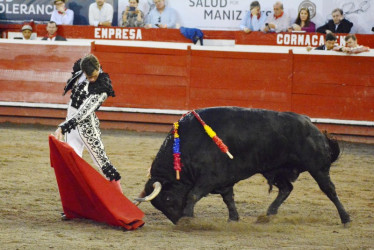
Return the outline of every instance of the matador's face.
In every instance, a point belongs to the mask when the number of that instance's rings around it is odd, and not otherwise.
[[[86,77],[89,82],[95,82],[97,80],[100,73],[100,72],[99,70],[95,70],[91,75],[86,75],[88,74],[84,72],[84,73]]]

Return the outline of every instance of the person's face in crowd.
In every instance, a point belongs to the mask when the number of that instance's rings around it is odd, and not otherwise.
[[[333,20],[335,24],[339,24],[340,22],[343,18],[342,13],[341,15],[340,11],[335,11],[337,12],[333,12],[332,15]]]
[[[251,14],[254,16],[256,16],[260,14],[260,7],[255,7],[251,9]]]
[[[46,29],[49,35],[51,36],[55,34],[58,28],[57,27],[55,23],[48,23]]]
[[[22,32],[24,39],[29,40],[31,38],[32,32],[31,30],[23,30]]]
[[[102,7],[104,5],[105,1],[106,0],[96,0],[97,5],[100,7]]]
[[[305,22],[306,21],[308,20],[308,12],[305,10],[301,10],[300,13],[300,20]]]
[[[155,3],[157,9],[160,10],[164,9],[165,7],[165,1],[163,0],[154,0],[154,4]]]
[[[65,3],[62,1],[57,1],[55,4],[56,9],[59,11],[64,11],[65,9]]]
[[[84,73],[86,77],[89,82],[95,82],[97,79],[100,73],[99,70],[95,70],[90,76],[88,75],[84,72]]]
[[[283,12],[283,10],[279,4],[275,4],[273,7],[274,15],[276,16],[280,16]]]
[[[336,41],[332,40],[329,40],[325,42],[326,49],[328,50],[332,50],[334,47]]]
[[[135,0],[129,0],[129,5],[130,7],[134,7],[137,8],[138,6],[138,2]]]
[[[353,48],[357,47],[357,40],[355,40],[351,38],[349,38],[347,42],[346,40],[346,47]]]

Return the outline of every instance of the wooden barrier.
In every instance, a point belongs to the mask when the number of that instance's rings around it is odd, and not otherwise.
[[[98,57],[105,71],[110,74],[116,94],[116,98],[109,98],[102,109],[98,113],[104,127],[127,129],[159,131],[168,131],[172,122],[178,119],[187,110],[212,106],[237,106],[297,112],[315,118],[334,118],[333,122],[316,120],[316,124],[322,128],[326,128],[331,132],[345,136],[350,140],[374,142],[374,76],[372,72],[374,57],[371,52],[367,54],[351,56],[330,52],[315,52],[308,54],[303,49],[295,52],[285,47],[276,48],[243,46],[229,47],[211,47],[189,46],[185,44],[158,44],[99,42],[84,46],[44,44],[40,41],[29,44],[25,42],[17,42],[8,43],[0,41],[0,52],[6,56],[0,58],[0,121],[5,121],[50,124],[57,124],[64,119],[66,106],[55,106],[67,102],[68,98],[61,95],[66,79],[70,76],[71,68],[74,61],[90,51]],[[128,108],[137,108],[136,112]]]
[[[183,36],[178,29],[156,29],[109,27],[101,27],[72,25],[60,25],[58,29],[58,34],[69,39],[109,40],[116,40],[123,41],[127,40],[142,41],[170,42],[181,43],[193,43]],[[324,34],[316,33],[274,33],[252,32],[248,34],[241,31],[230,31],[208,30],[203,30],[204,35],[204,39],[211,40],[219,39],[222,40],[232,40],[238,45],[261,45],[284,46],[308,46],[317,47],[320,43],[324,41]],[[7,38],[9,32],[20,32],[22,25],[18,24],[0,24],[0,30],[3,38]],[[374,49],[374,34],[356,34],[359,43]],[[34,31],[39,38],[43,37],[47,35],[46,28],[46,24],[32,24]],[[338,38],[338,43],[342,45],[346,34],[336,34]]]

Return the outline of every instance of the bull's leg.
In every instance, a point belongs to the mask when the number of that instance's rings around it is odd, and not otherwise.
[[[278,210],[278,209],[280,206],[287,198],[290,194],[293,189],[293,184],[292,186],[291,182],[286,179],[282,178],[283,179],[277,179],[275,184],[278,188],[279,189],[278,194],[276,198],[269,207],[267,211],[267,215],[273,215],[277,214]]]
[[[310,172],[310,173],[314,179],[315,179],[318,184],[320,188],[329,198],[335,205],[337,209],[343,224],[350,222],[350,217],[348,213],[345,210],[338,197],[336,193],[334,184],[333,183],[330,178],[329,173],[328,171],[320,171],[322,170],[315,172]]]
[[[183,211],[183,216],[188,217],[193,217],[194,215],[194,207],[197,202],[204,196],[208,193],[203,193],[201,187],[199,188],[194,187],[189,193],[188,193],[185,207]]]
[[[231,186],[231,187],[223,189],[220,193],[223,199],[223,200],[227,207],[229,211],[229,220],[233,221],[237,221],[239,220],[239,216],[235,205],[234,197],[233,186]]]

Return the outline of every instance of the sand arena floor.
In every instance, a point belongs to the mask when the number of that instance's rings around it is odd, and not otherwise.
[[[37,126],[19,126],[7,124],[0,124],[0,178],[0,249],[264,249],[273,248],[296,249],[374,249],[374,145],[341,143],[342,155],[331,169],[331,176],[340,199],[351,216],[352,222],[347,229],[342,226],[336,209],[332,203],[320,190],[308,173],[303,173],[294,184],[294,191],[281,207],[277,216],[272,217],[268,223],[256,223],[257,218],[265,213],[268,206],[276,196],[277,188],[269,195],[265,178],[259,175],[240,182],[235,187],[235,191],[237,206],[241,219],[239,223],[227,223],[228,211],[219,195],[211,195],[203,199],[196,205],[195,218],[188,222],[175,226],[160,212],[149,203],[139,206],[146,214],[144,227],[134,231],[127,231],[87,220],[60,221],[62,209],[55,176],[49,160],[48,136],[56,128]],[[122,187],[126,196],[132,199],[143,189],[148,169],[166,135],[162,133],[142,133],[113,130],[103,130],[103,139],[109,156],[122,175]],[[83,157],[92,163],[87,154]]]

